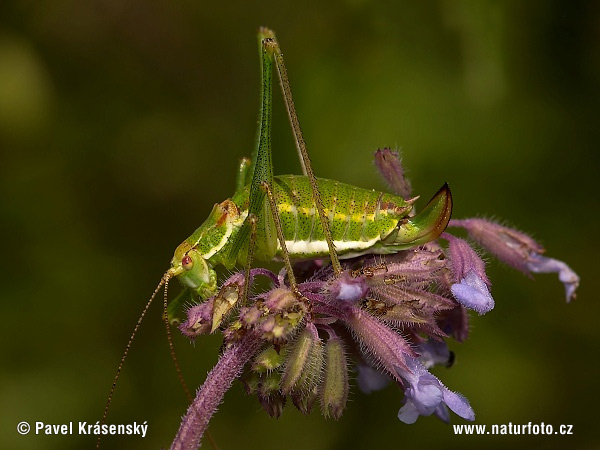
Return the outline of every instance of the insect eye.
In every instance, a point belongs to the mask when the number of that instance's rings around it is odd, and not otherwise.
[[[194,264],[192,259],[189,255],[185,255],[182,259],[182,263],[181,261],[182,267],[186,270],[191,270]]]

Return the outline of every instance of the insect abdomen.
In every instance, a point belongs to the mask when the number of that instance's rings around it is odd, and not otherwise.
[[[338,253],[342,257],[352,257],[367,251],[385,253],[381,241],[396,229],[399,221],[409,213],[411,206],[403,198],[392,195],[364,189],[335,181],[324,179],[317,179],[324,209],[330,226],[333,241]],[[309,258],[327,256],[328,250],[320,220],[315,207],[307,176],[275,176],[275,195],[287,248],[293,258]]]

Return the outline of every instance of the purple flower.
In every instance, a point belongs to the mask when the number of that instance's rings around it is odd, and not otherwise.
[[[481,315],[486,313],[493,309],[494,305],[494,301],[488,289],[489,281],[485,272],[485,263],[469,245],[466,241],[455,237],[445,232],[441,237],[449,242],[448,252],[453,272],[455,282],[451,287],[452,294],[463,306],[476,311]]]
[[[452,285],[451,290],[454,296],[463,306],[476,311],[481,315],[486,313],[493,309],[494,305],[494,301],[486,285],[474,270],[470,270],[460,281],[460,283]]]
[[[453,364],[454,356],[452,352],[448,348],[446,342],[429,338],[428,340],[421,343],[417,346],[417,352],[419,355],[418,359],[424,366],[427,369],[439,364],[449,367]]]
[[[368,289],[365,279],[362,277],[352,277],[349,273],[345,271],[338,278],[334,280],[329,287],[329,291],[332,297],[339,300],[353,302],[361,300],[365,295]]]
[[[576,298],[576,290],[579,285],[579,276],[566,264],[562,261],[536,254],[530,254],[527,261],[527,267],[531,272],[538,273],[558,273],[559,280],[564,284],[566,297],[567,303]]]
[[[445,410],[446,406],[459,416],[467,420],[474,420],[475,415],[468,401],[463,396],[448,389],[419,362],[416,358],[406,357],[407,370],[397,367],[397,374],[408,383],[408,387],[405,391],[405,403],[399,411],[398,417],[403,423],[411,424],[415,422],[420,415],[425,416],[435,413],[442,418],[448,417]]]
[[[206,334],[210,333],[212,324],[214,297],[207,301],[192,307],[187,310],[187,318],[179,327],[180,331],[186,336],[193,339],[202,334]]]
[[[189,309],[187,319],[180,328],[190,338],[213,331],[221,332],[224,338],[224,353],[216,367],[209,375],[182,424],[173,447],[179,449],[196,448],[208,421],[232,380],[245,368],[243,377],[247,392],[258,397],[259,403],[273,416],[278,417],[285,405],[291,403],[304,413],[309,413],[316,399],[320,399],[323,415],[338,419],[346,407],[349,388],[349,365],[355,360],[359,370],[358,385],[367,392],[383,388],[391,378],[406,392],[407,400],[406,412],[414,406],[420,415],[435,412],[443,419],[444,404],[465,416],[462,398],[451,393],[416,360],[418,356],[445,363],[451,358],[447,348],[441,341],[448,336],[442,328],[456,322],[455,310],[461,308],[452,297],[447,278],[451,265],[441,246],[431,244],[386,256],[357,258],[344,261],[344,272],[337,277],[330,266],[303,267],[307,281],[299,283],[295,294],[279,277],[263,269],[253,269],[251,276],[263,275],[272,281],[270,289],[251,298],[242,307],[238,307],[236,294],[241,291],[242,275],[235,274],[225,281],[216,297]],[[215,316],[220,326],[215,328]]]
[[[564,283],[567,303],[576,298],[576,290],[579,284],[579,276],[567,265],[561,261],[541,256],[545,251],[543,247],[529,236],[522,232],[487,220],[470,218],[462,220],[450,220],[449,227],[461,227],[467,230],[471,238],[504,263],[528,275],[532,272],[539,273],[558,273],[560,282]]]
[[[324,416],[336,419],[343,414],[350,390],[349,373],[353,364],[358,372],[357,384],[362,391],[368,393],[384,388],[391,381],[404,392],[404,403],[398,413],[399,420],[409,425],[422,416],[434,415],[448,423],[450,411],[467,420],[474,420],[474,413],[466,397],[450,390],[427,369],[436,364],[452,365],[453,355],[448,348],[448,340],[464,341],[467,337],[469,316],[466,307],[483,315],[494,307],[484,261],[465,240],[445,233],[440,238],[448,243],[445,249],[436,241],[394,254],[353,258],[342,261],[343,272],[336,276],[330,266],[315,262],[296,263],[294,270],[302,281],[292,291],[282,272],[279,276],[265,269],[251,269],[250,282],[259,274],[271,281],[267,290],[240,302],[245,277],[240,273],[234,274],[222,284],[216,296],[188,310],[187,320],[180,327],[183,333],[192,339],[201,334],[219,331],[223,337],[223,354],[203,384],[184,418],[171,449],[197,449],[208,423],[232,382],[241,374],[247,393],[255,396],[269,414],[277,418],[290,403],[307,415],[318,400]],[[519,232],[479,219],[468,219],[461,221],[451,221],[451,225],[465,228],[474,240],[499,258],[526,273],[556,272],[565,286],[567,298],[573,298],[579,282],[577,275],[563,262],[540,255],[543,249],[529,237]],[[386,178],[399,190],[407,190],[397,156],[386,150],[380,152]]]

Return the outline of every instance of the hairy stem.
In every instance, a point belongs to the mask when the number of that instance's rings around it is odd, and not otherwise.
[[[187,412],[183,419],[178,432],[170,448],[172,450],[195,450],[199,448],[203,434],[212,416],[221,402],[225,393],[230,387],[233,382],[239,375],[247,361],[257,352],[261,344],[260,339],[249,333],[243,337],[237,342],[225,350],[214,368],[210,371],[204,384],[198,389],[196,397]]]

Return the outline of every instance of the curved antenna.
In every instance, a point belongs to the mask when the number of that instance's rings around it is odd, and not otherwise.
[[[179,381],[185,393],[187,399],[189,403],[192,403],[193,398],[183,376],[176,354],[171,334],[167,308],[168,306],[168,286],[170,278],[169,272],[166,273],[164,279],[164,288],[163,311],[163,318],[166,328],[167,337],[171,358],[174,364]]]
[[[107,416],[117,384],[119,378],[125,361],[129,353],[133,341],[149,308],[161,287],[167,283],[170,277],[169,272],[166,272],[163,276],[160,282],[154,291],[139,317],[137,322],[127,344],[120,361],[109,393],[102,418],[101,425],[105,425]],[[99,434],[96,445],[96,449],[98,450],[100,446],[101,435]]]

